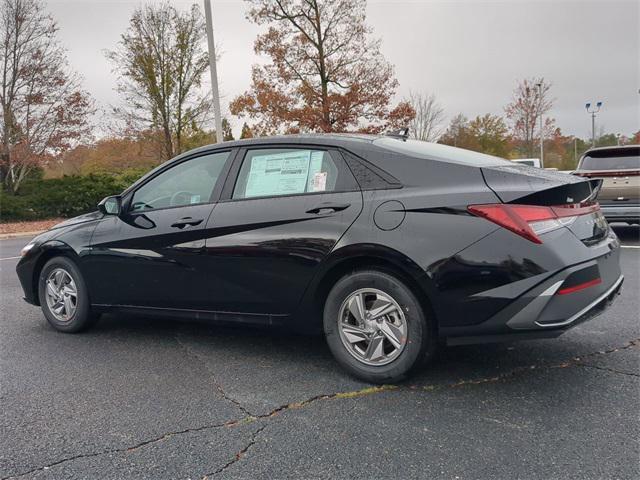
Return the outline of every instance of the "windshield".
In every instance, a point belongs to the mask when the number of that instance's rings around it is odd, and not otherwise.
[[[636,151],[632,151],[627,155],[622,155],[618,152],[609,156],[601,155],[596,156],[595,152],[584,157],[580,165],[580,170],[612,170],[635,169],[640,169],[640,152]]]

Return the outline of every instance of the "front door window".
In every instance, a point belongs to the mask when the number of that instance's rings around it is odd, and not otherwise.
[[[139,188],[133,195],[131,211],[153,210],[166,208],[201,204],[210,202],[213,189],[229,155],[229,151],[205,155],[180,163],[157,176]]]

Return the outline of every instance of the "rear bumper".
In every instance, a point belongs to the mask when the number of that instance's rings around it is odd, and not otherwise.
[[[612,222],[618,221],[625,222],[640,222],[640,204],[629,205],[609,204],[601,204],[601,209],[607,221]]]
[[[596,317],[602,313],[607,307],[611,305],[616,298],[621,293],[624,276],[621,274],[611,287],[586,306],[567,319],[556,322],[544,323],[536,320],[536,325],[546,328],[568,327]]]
[[[619,262],[620,251],[614,242],[609,244],[609,250],[606,254],[566,267],[543,279],[539,283],[520,294],[505,307],[480,324],[456,327],[440,328],[440,335],[446,338],[447,345],[455,345],[556,337],[568,329],[603,313],[615,300],[621,292],[624,279],[621,273]],[[483,295],[498,294],[504,295],[505,289],[514,289],[522,281],[497,290],[483,292]]]
[[[554,338],[560,335],[570,328],[586,321],[593,319],[603,313],[607,308],[613,304],[617,296],[621,294],[624,277],[621,275],[613,285],[588,305],[567,319],[556,323],[542,324],[535,322],[540,329],[538,330],[529,330],[517,332],[515,330],[509,333],[472,335],[470,336],[459,336],[447,337],[446,342],[449,346],[459,345],[506,342],[550,338]]]

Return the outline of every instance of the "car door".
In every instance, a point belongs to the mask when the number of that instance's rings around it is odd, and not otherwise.
[[[207,225],[206,260],[208,267],[207,297],[213,301],[218,311],[254,314],[289,315],[297,305],[319,265],[362,211],[362,194],[349,168],[336,150],[324,148],[300,146],[260,146],[239,151],[219,202]]]
[[[205,227],[230,166],[231,150],[203,154],[177,161],[137,186],[123,198],[122,211],[119,216],[106,216],[99,224],[93,234],[91,252],[85,263],[93,304],[174,309],[208,309],[207,299],[202,294],[207,275],[200,260],[203,254]]]

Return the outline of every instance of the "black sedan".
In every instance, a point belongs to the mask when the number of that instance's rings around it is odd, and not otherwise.
[[[50,324],[59,331],[76,332],[87,328],[105,311],[124,311],[234,323],[267,325],[302,332],[322,332],[339,363],[358,378],[373,382],[398,381],[434,354],[438,345],[553,337],[602,311],[619,293],[623,280],[619,264],[619,242],[602,216],[596,197],[602,182],[518,165],[501,159],[441,145],[409,140],[405,136],[299,135],[223,143],[187,152],[155,169],[119,195],[103,199],[96,212],[66,221],[35,238],[24,248],[17,269],[27,302],[40,306]]]

